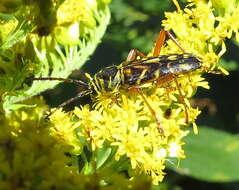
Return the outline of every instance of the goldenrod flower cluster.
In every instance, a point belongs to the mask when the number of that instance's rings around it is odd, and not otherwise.
[[[202,76],[202,72],[213,72],[213,69],[221,70],[224,74],[228,73],[218,65],[218,61],[225,51],[224,38],[230,38],[235,34],[238,41],[238,25],[234,22],[238,15],[239,6],[236,6],[224,15],[216,16],[214,7],[211,1],[191,1],[183,11],[175,0],[178,11],[165,13],[166,18],[163,22],[164,29],[173,31],[176,35],[179,42],[188,53],[192,53],[198,56],[202,59],[203,65],[201,69],[178,77],[175,81],[169,81],[158,87],[151,84],[146,84],[141,87],[149,103],[155,112],[164,130],[164,135],[159,133],[155,119],[150,112],[139,94],[132,94],[124,90],[110,94],[102,93],[93,98],[95,104],[92,109],[88,105],[77,108],[72,112],[78,119],[74,126],[79,130],[78,135],[86,139],[90,146],[92,151],[106,147],[115,147],[117,150],[115,154],[115,159],[118,160],[124,158],[129,160],[131,167],[136,173],[144,173],[151,176],[153,183],[157,184],[163,180],[164,176],[165,163],[171,158],[181,159],[185,158],[182,139],[189,132],[185,130],[188,125],[185,120],[186,114],[188,114],[188,121],[193,127],[195,133],[198,133],[195,121],[200,112],[197,108],[192,108],[188,99],[194,95],[198,87],[210,88]],[[179,53],[181,50],[170,40],[168,40],[162,50],[162,54]],[[56,123],[58,118],[62,117],[62,112],[56,112],[53,117],[52,122]]]
[[[225,40],[227,38],[229,39],[235,36],[235,40],[239,41],[239,26],[238,21],[239,9],[239,5],[234,1],[215,1],[217,0],[207,2],[202,0],[189,0],[190,3],[187,5],[185,9],[181,10],[177,3],[178,11],[176,12],[166,12],[165,15],[167,19],[163,21],[163,25],[166,30],[173,30],[177,37],[177,40],[182,44],[184,49],[188,52],[192,53],[199,56],[203,59],[204,67],[213,69],[216,68],[221,70],[225,74],[229,74],[217,64],[220,58],[226,51]],[[173,52],[177,51],[178,47],[171,41],[168,42],[169,46],[166,50],[168,52]],[[216,11],[220,11],[223,7],[223,13],[220,14]],[[218,7],[218,3],[221,7]]]
[[[150,189],[150,181],[146,178],[138,177],[134,180],[130,181],[117,173],[113,173],[113,174],[106,170],[91,174],[86,175],[78,172],[78,167],[73,163],[77,162],[76,158],[72,153],[78,154],[72,141],[77,135],[73,132],[71,128],[68,131],[69,121],[67,125],[64,121],[61,123],[56,123],[58,127],[64,125],[65,129],[58,129],[49,122],[44,119],[43,114],[48,108],[40,98],[35,98],[25,103],[38,105],[36,107],[26,108],[22,108],[6,116],[0,115],[0,125],[1,129],[0,138],[0,189],[9,190],[28,190],[32,189],[37,190],[50,190],[54,189],[67,190],[105,189],[103,182],[109,181],[109,175],[110,177],[110,184],[107,189],[111,190],[119,188],[127,190],[139,189],[136,187],[142,187],[146,190]],[[78,147],[82,146],[79,139],[78,139]],[[69,119],[68,114],[64,119]]]
[[[135,177],[141,174],[149,176],[154,185],[163,181],[166,162],[171,162],[171,158],[181,159],[185,158],[183,147],[183,137],[189,134],[186,127],[193,126],[194,132],[198,133],[195,121],[200,111],[190,105],[189,99],[195,94],[198,87],[210,88],[202,75],[203,72],[213,72],[213,70],[219,70],[226,74],[225,70],[218,65],[218,61],[226,50],[224,39],[234,37],[239,42],[239,25],[237,21],[239,17],[239,6],[233,0],[232,5],[221,0],[222,4],[218,4],[217,1],[190,0],[184,9],[180,8],[178,2],[174,0],[177,11],[164,13],[166,18],[163,22],[164,29],[173,31],[178,41],[187,52],[199,56],[203,63],[201,68],[193,72],[181,75],[174,79],[158,85],[148,83],[140,86],[149,104],[155,112],[164,133],[159,132],[157,123],[140,95],[126,90],[117,89],[112,92],[103,92],[91,98],[95,104],[82,106],[67,114],[59,109],[50,116],[50,122],[42,121],[44,107],[42,102],[36,101],[37,107],[33,108],[24,108],[4,116],[2,114],[0,120],[3,127],[0,137],[0,189],[97,189],[105,185],[114,184],[114,180],[120,180],[121,189],[133,189],[143,183],[149,188],[148,181],[135,182]],[[9,44],[12,52],[24,54],[23,68],[15,67],[17,59],[0,59],[0,66],[6,73],[1,79],[1,94],[5,103],[4,107],[10,109],[17,109],[23,105],[13,105],[18,101],[31,96],[53,86],[53,83],[35,82],[32,87],[24,87],[18,91],[19,85],[32,69],[36,75],[49,76],[66,76],[73,70],[80,66],[73,65],[79,62],[82,64],[94,49],[101,36],[94,30],[100,29],[104,31],[106,23],[103,28],[99,23],[98,16],[104,19],[103,12],[108,15],[107,9],[97,14],[96,7],[105,7],[108,1],[91,1],[89,6],[86,0],[79,1],[83,4],[78,4],[73,0],[68,0],[61,4],[56,1],[51,1],[56,8],[53,12],[58,19],[52,21],[48,29],[53,30],[54,35],[42,37],[38,34],[45,35],[43,28],[38,25],[32,34],[20,36],[24,40],[13,45]],[[167,40],[160,54],[183,53],[171,40]],[[131,178],[130,183],[117,174],[126,171]],[[13,28],[6,24],[6,31],[2,33],[1,41],[8,38],[3,36]],[[82,158],[84,166],[78,169],[78,158]],[[36,17],[33,17],[30,24],[39,24]],[[38,10],[35,4],[25,10]],[[37,6],[42,6],[41,1],[36,1]],[[70,153],[71,157],[66,157],[65,152]],[[37,61],[38,66],[32,64]],[[118,184],[111,188],[116,189]],[[1,10],[7,8],[0,6]]]
[[[56,138],[49,134],[49,128],[42,118],[43,111],[47,109],[42,100],[37,99],[27,102],[39,105],[37,107],[21,109],[6,116],[1,115],[0,118],[1,123],[0,144],[0,172],[1,176],[0,181],[0,189],[50,189],[54,187],[60,189],[67,185],[76,185],[78,180],[76,169],[72,167],[68,167],[67,164],[71,162],[70,157],[65,157],[63,153],[71,151],[71,146],[64,144],[59,145]]]

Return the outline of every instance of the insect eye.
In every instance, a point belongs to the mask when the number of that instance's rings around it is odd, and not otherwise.
[[[113,67],[109,67],[99,72],[97,75],[98,78],[102,78],[104,80],[108,80],[113,77],[115,77],[116,73],[117,75],[118,70],[116,66],[111,66]]]

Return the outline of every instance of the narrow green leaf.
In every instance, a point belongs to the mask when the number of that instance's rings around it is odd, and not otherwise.
[[[31,105],[23,104],[11,104],[13,105],[9,105],[9,109],[12,110],[16,110],[22,108],[26,108],[26,107],[30,108],[38,106],[35,104]]]
[[[192,134],[185,138],[185,151],[187,158],[180,162],[179,168],[172,168],[180,173],[202,180],[213,182],[230,182],[239,180],[239,163],[238,165],[239,157],[239,140],[238,136],[221,131],[210,128],[202,127],[201,126],[199,135],[196,136]]]
[[[15,20],[16,19],[14,15],[10,14],[2,13],[0,13],[0,20],[7,21],[11,20]]]

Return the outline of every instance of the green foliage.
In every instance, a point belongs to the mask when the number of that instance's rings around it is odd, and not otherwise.
[[[198,136],[188,135],[185,139],[185,153],[188,158],[189,159],[181,160],[178,168],[174,167],[173,169],[177,171],[178,173],[196,178],[201,180],[213,182],[229,182],[238,181],[239,179],[238,172],[239,174],[238,158],[239,160],[239,140],[238,136],[214,129],[205,127],[200,127],[200,132]]]
[[[42,31],[42,21],[33,20],[29,25],[29,23],[24,16],[19,16],[19,12],[15,15],[1,14],[3,25],[0,31],[1,36],[0,53],[0,67],[1,71],[0,76],[0,94],[2,98],[1,106],[5,111],[18,109],[20,107],[25,105],[21,104],[18,104],[18,102],[51,88],[53,88],[58,82],[57,81],[45,82],[42,81],[34,82],[30,87],[24,82],[26,78],[34,76],[38,77],[43,76],[50,76],[67,78],[72,71],[80,68],[86,61],[91,54],[92,54],[104,33],[110,17],[109,11],[107,6],[101,6],[101,8],[92,15],[86,15],[95,19],[93,22],[98,24],[94,26],[82,21],[78,23],[71,24],[55,27],[55,33],[44,36],[45,34],[39,31],[41,26]],[[69,35],[75,35],[80,38],[72,44],[66,44],[70,40],[66,41],[60,40],[69,38]],[[26,6],[27,11],[33,11],[31,7]],[[36,7],[33,9],[37,9],[39,5],[32,4]],[[59,32],[60,29],[62,31],[65,26],[65,32]],[[47,25],[44,28],[53,27]],[[20,11],[24,14],[25,9]],[[71,31],[75,33],[70,34]]]
[[[238,70],[239,65],[238,64],[235,60],[231,60],[227,61],[225,59],[221,59],[219,63],[222,67],[229,71],[234,71]]]
[[[138,49],[143,52],[149,52],[153,46],[153,42],[156,36],[161,28],[161,21],[164,17],[164,11],[168,10],[175,7],[171,1],[165,0],[137,1],[118,0],[113,2],[110,6],[112,11],[112,22],[105,37],[106,41],[117,49],[121,55],[121,58],[123,61],[131,48]]]

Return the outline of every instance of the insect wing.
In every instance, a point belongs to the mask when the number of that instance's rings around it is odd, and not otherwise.
[[[200,59],[196,56],[192,54],[191,54],[183,53],[185,54],[181,54],[168,56],[168,61],[161,68],[160,76],[164,76],[170,74],[178,75],[183,74],[194,71],[195,70],[201,67],[201,63]]]

